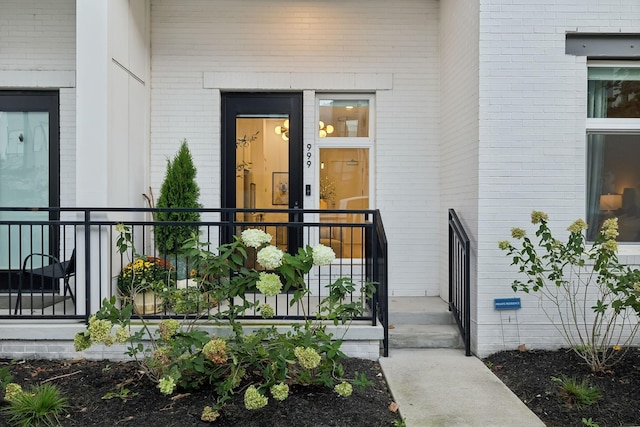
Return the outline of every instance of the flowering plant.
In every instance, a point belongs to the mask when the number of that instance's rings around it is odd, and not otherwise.
[[[540,296],[540,306],[571,348],[595,371],[605,371],[625,354],[618,349],[631,342],[638,329],[638,323],[629,318],[627,308],[640,309],[636,288],[640,281],[640,273],[619,262],[617,255],[618,218],[606,219],[593,244],[587,243],[583,232],[589,227],[581,218],[575,221],[566,229],[569,233],[568,241],[564,242],[554,237],[548,225],[548,215],[539,211],[532,211],[531,222],[539,227],[535,234],[538,240],[536,245],[522,228],[511,228],[511,237],[521,242],[520,249],[506,240],[499,242],[498,247],[505,251],[521,274],[526,276],[526,281],[514,280],[512,285],[513,291],[534,292]],[[549,305],[553,307],[552,312],[547,312]],[[627,336],[621,332],[627,327]]]
[[[147,256],[138,257],[133,261],[124,266],[118,276],[118,288],[122,296],[130,296],[134,294],[149,291],[162,291],[167,288],[173,288],[176,282],[176,270],[169,262],[157,257]]]
[[[326,285],[329,294],[318,302],[315,313],[306,313],[310,306],[303,303],[311,293],[306,279],[313,267],[331,264],[336,256],[331,248],[322,245],[301,247],[297,254],[286,253],[271,244],[272,236],[260,230],[245,230],[241,235],[211,251],[208,243],[199,242],[197,234],[183,244],[184,254],[192,260],[198,286],[189,289],[199,290],[221,302],[217,310],[208,312],[208,319],[218,326],[228,326],[229,335],[217,337],[202,329],[193,317],[184,317],[180,322],[176,319],[164,319],[153,329],[146,318],[140,317],[141,330],[126,335],[122,329],[131,329],[132,306],[117,307],[115,298],[104,300],[101,309],[93,316],[86,331],[78,333],[74,342],[77,350],[83,350],[96,343],[111,344],[124,340],[129,344],[126,354],[138,359],[144,372],[157,383],[162,394],[170,395],[177,389],[190,390],[212,386],[217,396],[213,404],[204,407],[201,420],[214,421],[231,395],[245,389],[244,400],[246,409],[258,409],[268,404],[268,392],[277,402],[286,399],[290,393],[289,385],[314,384],[332,387],[341,397],[351,394],[351,384],[361,387],[371,384],[365,375],[356,373],[353,379],[346,378],[340,359],[346,356],[340,349],[342,339],[327,331],[327,324],[346,325],[365,311],[364,301],[372,299],[375,288],[371,282],[358,287],[348,278],[340,278]],[[290,306],[299,305],[304,321],[292,323],[290,331],[279,331],[271,321],[276,311],[268,302],[275,302],[282,291],[291,294]],[[253,323],[251,333],[245,333],[240,319],[248,315],[264,318],[262,325]],[[132,243],[124,228],[121,232],[123,248],[127,249]],[[255,262],[268,271],[246,268]],[[131,270],[135,273],[135,260]]]

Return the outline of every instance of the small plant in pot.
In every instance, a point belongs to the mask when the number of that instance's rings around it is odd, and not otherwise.
[[[160,195],[156,204],[156,208],[167,209],[175,208],[184,209],[197,209],[203,207],[198,201],[200,193],[199,187],[196,181],[196,171],[186,139],[183,139],[176,155],[173,160],[167,160],[167,166],[164,180],[160,190]],[[156,247],[162,258],[172,260],[177,266],[178,280],[187,278],[188,264],[181,249],[184,243],[192,234],[198,232],[198,226],[193,224],[177,225],[163,225],[157,224],[154,228]],[[192,211],[160,211],[155,213],[155,221],[160,222],[183,222],[196,223],[200,221],[200,213]]]
[[[176,270],[169,262],[161,258],[149,256],[136,256],[134,260],[123,267],[118,276],[118,288],[120,295],[126,303],[133,302],[134,310],[140,314],[156,313],[163,310],[165,303],[165,295],[175,288],[176,280]]]

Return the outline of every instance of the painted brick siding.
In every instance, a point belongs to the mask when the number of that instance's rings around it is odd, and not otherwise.
[[[441,160],[441,187],[440,230],[448,230],[448,208],[454,208],[471,241],[470,245],[474,253],[470,260],[471,268],[470,283],[477,283],[476,273],[477,269],[475,251],[477,246],[478,190],[478,38],[479,31],[478,3],[462,0],[441,2],[440,24],[441,56],[441,102],[442,116],[440,134]],[[442,278],[441,294],[446,301],[448,297],[448,261],[445,256],[440,268]],[[475,324],[477,316],[475,309],[476,293],[471,294],[472,323]],[[442,233],[440,241],[443,252],[448,249],[448,233]]]
[[[58,88],[50,83],[60,81],[60,72],[74,73],[75,69],[75,0],[53,0],[44,2],[36,0],[3,0],[0,9],[0,77],[0,89],[27,89],[39,87]],[[69,87],[60,88],[60,202],[62,206],[75,206],[75,89]],[[20,76],[36,72],[39,77],[27,84]]]
[[[532,232],[529,216],[532,209],[549,212],[553,227],[564,239],[566,227],[574,220],[585,216],[585,170],[586,58],[565,55],[565,33],[569,31],[604,33],[637,33],[640,20],[640,4],[635,0],[596,0],[574,1],[541,0],[513,1],[481,0],[480,5],[479,81],[480,105],[478,256],[478,286],[477,354],[483,356],[495,351],[515,347],[503,343],[501,328],[514,326],[513,321],[505,323],[503,315],[493,310],[493,298],[514,296],[509,284],[516,276],[510,262],[497,247],[497,242],[510,237],[510,227],[521,226]],[[556,347],[563,344],[554,328],[538,308],[535,298],[521,295],[523,307],[517,314],[521,342],[532,348]]]
[[[333,73],[386,73],[392,75],[392,89],[378,92],[376,96],[375,189],[375,207],[381,209],[390,245],[390,291],[396,295],[437,295],[440,284],[439,270],[442,250],[436,243],[440,238],[439,172],[440,166],[438,138],[439,114],[438,3],[434,0],[402,0],[394,2],[379,0],[364,0],[301,2],[248,0],[184,1],[155,0],[151,2],[152,52],[151,182],[156,193],[162,181],[166,159],[174,154],[182,137],[187,138],[193,153],[201,189],[201,202],[209,208],[220,205],[220,89],[263,89],[269,86],[242,86],[243,72],[266,73],[314,73],[319,80],[328,81]],[[212,72],[237,73],[239,88],[203,88],[203,74]],[[305,136],[315,126],[306,111]],[[314,92],[305,91],[305,109],[310,107],[308,96]]]

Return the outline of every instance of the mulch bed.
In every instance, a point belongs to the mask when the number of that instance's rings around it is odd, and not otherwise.
[[[293,386],[288,399],[281,403],[271,399],[265,408],[248,412],[244,407],[242,390],[225,407],[220,418],[212,424],[199,421],[204,406],[213,404],[215,396],[211,390],[205,389],[196,392],[164,396],[153,383],[140,372],[136,363],[129,362],[89,361],[84,360],[64,361],[31,360],[23,361],[0,360],[0,368],[9,365],[13,380],[25,388],[46,381],[58,385],[71,404],[67,415],[61,419],[61,426],[88,426],[177,427],[214,425],[220,427],[233,426],[256,427],[298,426],[302,427],[341,426],[360,427],[392,426],[395,419],[400,421],[400,416],[388,409],[392,399],[378,362],[352,358],[343,361],[349,378],[356,371],[365,374],[374,384],[362,391],[354,387],[353,396],[343,399],[330,389],[317,386]],[[130,396],[126,399],[118,397],[103,399],[108,392],[117,392],[123,388],[128,389]],[[6,418],[0,414],[0,425],[6,425]]]
[[[583,418],[602,427],[617,426],[640,426],[640,348],[631,348],[622,361],[612,367],[611,371],[606,373],[593,373],[585,363],[573,351],[565,349],[556,351],[506,351],[497,353],[484,359],[485,364],[548,426],[560,426],[564,427],[579,426],[584,427]],[[563,377],[574,378],[579,381],[586,379],[601,392],[601,397],[595,405],[579,407],[568,405],[559,395],[559,384],[551,380],[551,377]]]

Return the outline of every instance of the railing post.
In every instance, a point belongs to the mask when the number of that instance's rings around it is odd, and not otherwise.
[[[84,214],[84,262],[85,286],[85,321],[87,324],[91,313],[91,276],[89,267],[91,264],[91,253],[90,218],[91,213],[89,209],[85,209]]]

